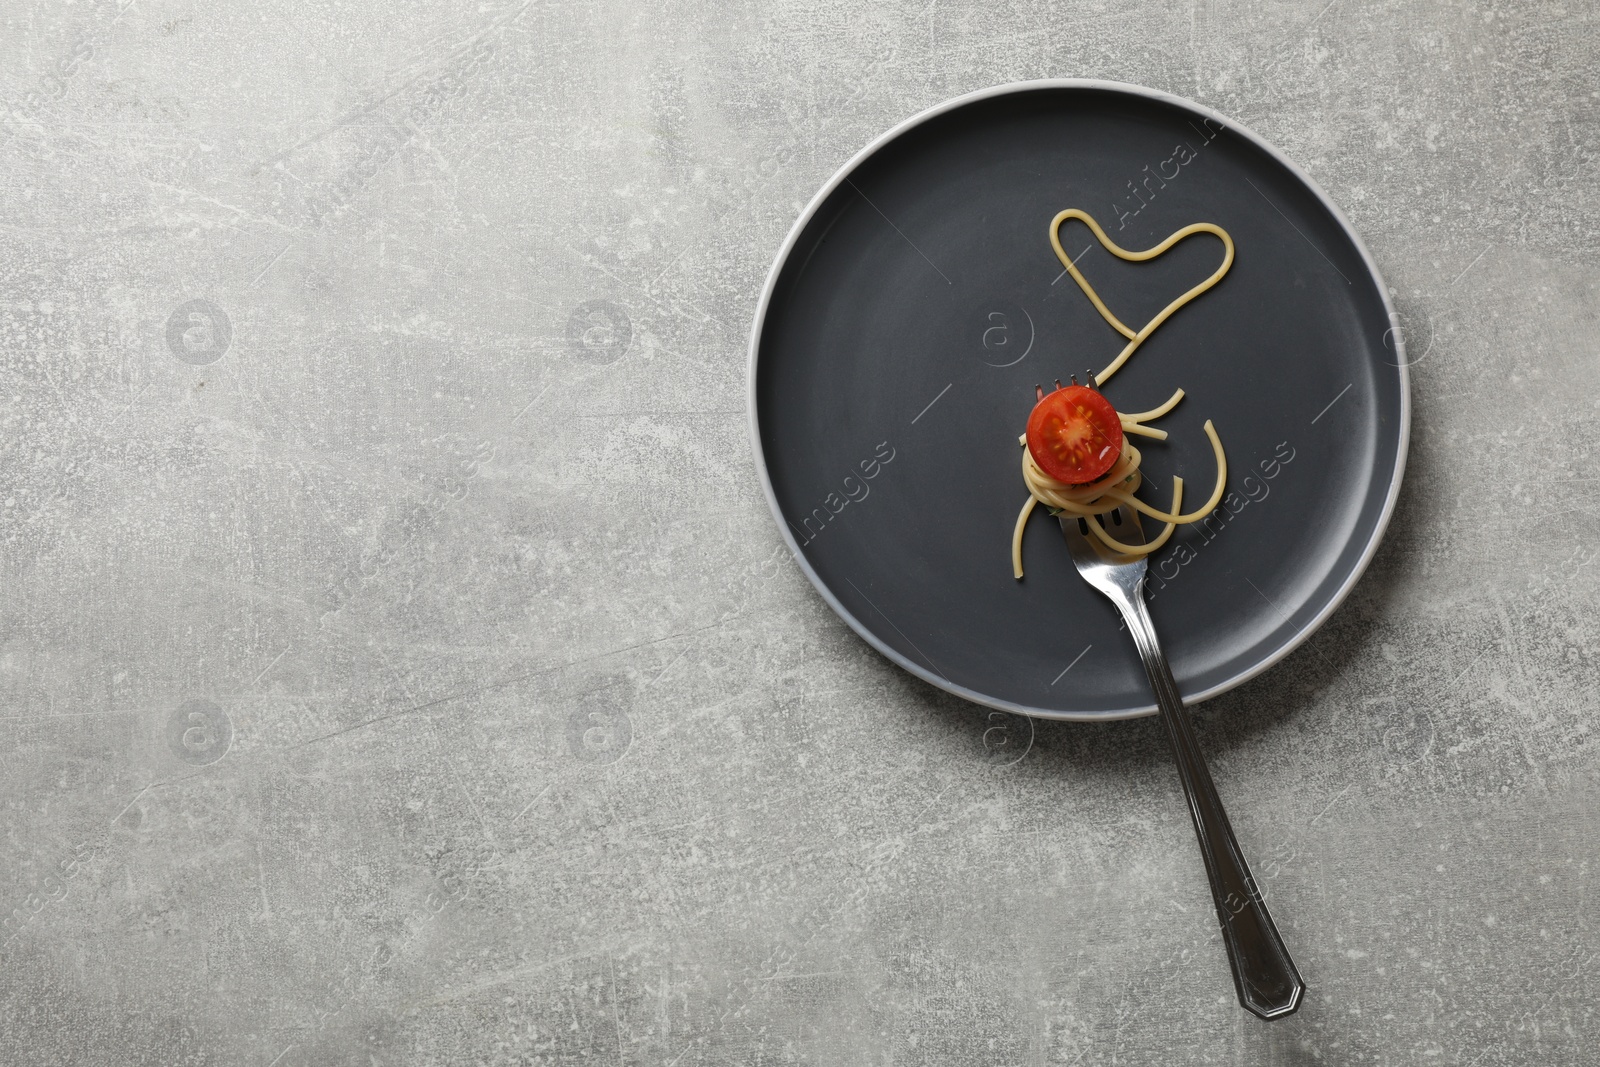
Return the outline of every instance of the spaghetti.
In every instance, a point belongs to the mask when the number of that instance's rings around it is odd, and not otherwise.
[[[1178,309],[1217,283],[1231,269],[1235,246],[1226,231],[1208,222],[1188,225],[1145,252],[1129,252],[1113,243],[1093,218],[1077,208],[1061,211],[1050,224],[1049,235],[1055,253],[1104,319],[1129,341],[1108,367],[1091,377],[1090,385],[1103,385],[1147,338]],[[1121,453],[1107,472],[1086,484],[1069,484],[1042,470],[1028,446],[1027,435],[1022,435],[1022,474],[1030,495],[1017,519],[1011,544],[1014,578],[1023,578],[1021,547],[1026,524],[1037,504],[1044,503],[1053,513],[1079,516],[1088,526],[1091,533],[1113,550],[1131,556],[1148,555],[1164,546],[1178,525],[1196,522],[1210,514],[1222,500],[1226,479],[1226,457],[1219,437],[1210,419],[1203,426],[1213,448],[1217,469],[1216,486],[1202,507],[1182,514],[1183,480],[1174,476],[1172,502],[1168,511],[1159,510],[1134,495],[1142,485],[1141,452],[1129,439],[1134,436],[1165,440],[1167,432],[1144,424],[1168,414],[1186,395],[1180,387],[1162,406],[1135,414],[1117,413],[1123,434]],[[1102,245],[1121,259],[1138,262],[1153,259],[1193,233],[1211,233],[1222,240],[1225,251],[1223,262],[1212,275],[1173,301],[1139,330],[1130,329],[1110,311],[1064,250],[1058,237],[1062,222],[1075,218],[1087,224]],[[1165,524],[1163,531],[1143,545],[1128,545],[1112,537],[1098,518],[1123,505]]]

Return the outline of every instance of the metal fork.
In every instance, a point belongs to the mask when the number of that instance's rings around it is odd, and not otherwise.
[[[1079,573],[1116,605],[1132,635],[1152,686],[1173,751],[1201,849],[1240,1003],[1263,1020],[1285,1017],[1299,1008],[1305,987],[1262,898],[1238,844],[1196,740],[1190,716],[1183,704],[1142,595],[1147,569],[1145,556],[1127,557],[1104,544],[1080,518],[1060,514],[1062,530]],[[1130,546],[1146,544],[1137,513],[1124,505],[1100,520],[1112,538]]]

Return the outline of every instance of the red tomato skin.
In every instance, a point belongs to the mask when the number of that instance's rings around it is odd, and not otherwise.
[[[1046,394],[1035,406],[1028,420],[1027,446],[1038,466],[1052,477],[1066,484],[1087,484],[1103,476],[1114,466],[1122,451],[1124,437],[1119,416],[1109,401],[1097,390],[1084,386],[1070,385]]]

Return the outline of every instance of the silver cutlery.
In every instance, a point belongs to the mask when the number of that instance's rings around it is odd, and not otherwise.
[[[1144,556],[1129,556],[1113,550],[1089,529],[1085,520],[1063,513],[1058,516],[1076,568],[1088,583],[1106,595],[1117,607],[1134,639],[1156,697],[1159,713],[1172,747],[1202,853],[1239,999],[1245,1008],[1262,1019],[1282,1018],[1295,1012],[1306,988],[1272,919],[1236,839],[1194,735],[1191,717],[1184,707],[1142,595],[1147,568]],[[1126,545],[1146,544],[1137,512],[1123,505],[1100,519],[1108,535]]]

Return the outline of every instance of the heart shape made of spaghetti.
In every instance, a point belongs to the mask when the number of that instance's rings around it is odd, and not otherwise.
[[[1129,341],[1123,350],[1106,368],[1095,375],[1095,385],[1103,385],[1153,332],[1175,312],[1213,286],[1229,271],[1234,259],[1234,245],[1226,231],[1212,223],[1193,223],[1178,230],[1151,248],[1138,253],[1124,249],[1111,240],[1094,218],[1082,210],[1074,208],[1061,211],[1052,220],[1049,229],[1051,243],[1059,259],[1105,320]],[[1174,300],[1137,331],[1130,328],[1112,313],[1063,248],[1059,236],[1060,225],[1068,219],[1078,219],[1089,227],[1101,245],[1114,255],[1126,261],[1139,262],[1155,259],[1186,238],[1197,233],[1211,233],[1223,242],[1225,253],[1221,264],[1210,276]]]

